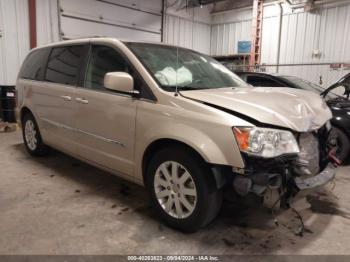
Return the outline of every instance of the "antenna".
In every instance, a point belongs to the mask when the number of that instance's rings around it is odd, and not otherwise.
[[[178,96],[178,61],[179,63],[178,59],[179,55],[178,49],[179,51],[178,45],[176,48],[176,71],[175,69],[176,75],[176,82],[175,86],[176,88],[175,92],[175,96]]]

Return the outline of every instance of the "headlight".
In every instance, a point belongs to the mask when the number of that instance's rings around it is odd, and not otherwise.
[[[299,153],[299,147],[295,138],[291,132],[283,130],[265,128],[261,128],[255,127],[251,128],[233,127],[233,131],[240,149],[240,150],[249,154],[267,158],[271,158],[285,154]]]

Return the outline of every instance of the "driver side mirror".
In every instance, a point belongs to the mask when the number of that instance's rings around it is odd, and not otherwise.
[[[105,75],[104,80],[104,84],[105,88],[109,89],[109,90],[121,92],[136,95],[140,93],[136,90],[134,90],[134,82],[133,77],[129,74],[125,72],[110,72],[106,74]]]

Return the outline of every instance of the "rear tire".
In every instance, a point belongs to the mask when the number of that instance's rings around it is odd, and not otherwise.
[[[173,147],[159,150],[151,160],[148,166],[146,176],[146,182],[150,195],[152,205],[161,218],[171,227],[187,232],[194,232],[210,223],[217,215],[222,205],[222,192],[217,189],[214,177],[208,165],[195,153],[183,147]]]
[[[331,145],[335,146],[336,152],[336,156],[341,162],[342,163],[346,162],[347,159],[349,155],[350,149],[350,142],[348,136],[340,129],[336,127],[333,127],[330,134],[330,141]]]
[[[48,154],[49,148],[48,146],[43,143],[41,135],[36,121],[34,117],[31,113],[27,113],[23,116],[22,121],[22,132],[24,143],[28,152],[32,155],[37,156],[43,156]]]

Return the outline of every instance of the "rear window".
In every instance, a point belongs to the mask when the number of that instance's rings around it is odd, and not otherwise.
[[[46,48],[42,49],[36,50],[29,54],[29,55],[25,60],[22,66],[19,76],[19,78],[21,78],[40,81],[43,79],[45,71],[45,67],[47,62],[48,56],[50,52],[50,48]]]
[[[87,46],[81,45],[77,45],[73,46],[67,46],[57,47],[53,48],[48,61],[46,73],[45,77],[45,81],[69,85],[75,85],[77,81],[78,76],[81,63],[86,51]]]

